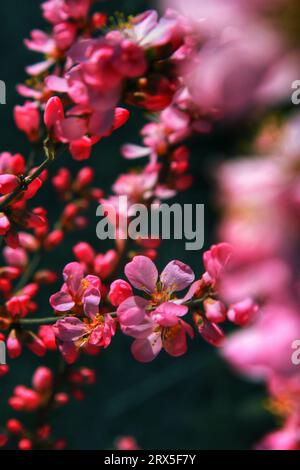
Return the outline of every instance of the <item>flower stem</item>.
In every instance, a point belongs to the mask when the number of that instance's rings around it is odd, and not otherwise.
[[[22,192],[26,191],[28,187],[35,179],[39,177],[44,170],[55,160],[56,154],[54,146],[46,139],[44,143],[44,150],[46,158],[34,172],[26,177],[15,190],[10,193],[5,197],[4,197],[0,203],[0,210],[4,209],[16,199]]]
[[[55,323],[60,319],[66,318],[63,316],[59,316],[61,317],[50,317],[27,319],[23,319],[18,321],[17,324],[23,326],[27,326],[42,325],[53,324]]]

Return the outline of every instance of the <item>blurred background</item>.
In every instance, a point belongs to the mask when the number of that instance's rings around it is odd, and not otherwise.
[[[264,409],[265,391],[263,385],[242,379],[234,374],[215,349],[205,344],[199,335],[190,343],[188,355],[175,360],[163,353],[154,362],[146,365],[139,364],[132,358],[129,347],[131,339],[117,334],[110,349],[95,357],[83,356],[80,362],[97,369],[97,384],[87,392],[87,400],[82,403],[73,401],[68,407],[58,411],[52,416],[55,435],[66,437],[70,449],[107,449],[112,447],[116,438],[123,435],[133,435],[143,449],[248,449],[276,424],[274,418]],[[21,83],[26,79],[25,66],[36,62],[37,56],[24,48],[23,41],[33,28],[46,28],[41,15],[39,0],[3,0],[1,4],[1,56],[0,79],[5,81],[7,86],[7,106],[1,106],[0,151],[19,152],[27,156],[29,151],[27,140],[15,127],[12,115],[14,105],[23,101],[15,89],[16,83]],[[219,160],[246,149],[246,143],[254,132],[255,120],[228,127],[221,126],[212,134],[195,138],[190,144],[192,155],[192,172],[195,178],[194,187],[177,198],[180,203],[204,203],[206,207],[206,235],[205,248],[209,247],[217,238],[216,227],[220,217],[215,189],[214,172]],[[90,163],[96,170],[98,186],[109,192],[111,184],[122,171],[126,171],[128,164],[120,155],[119,146],[126,141],[140,143],[138,132],[145,117],[138,111],[133,111],[131,121],[110,139],[104,140],[96,147]],[[0,419],[2,423],[11,416],[6,401],[16,383],[29,385],[33,371],[40,361],[27,351],[14,365],[12,372],[0,381]],[[55,257],[45,258],[44,264],[60,272],[65,264],[73,259],[72,248],[74,241],[89,241],[102,253],[108,246],[97,241],[95,230],[97,221],[95,211],[91,211],[89,231],[77,232],[69,237],[69,243],[55,251]],[[198,275],[202,272],[202,255],[184,251],[184,243],[170,241],[164,244],[160,251],[159,264],[160,269],[172,259],[177,258],[190,264]],[[153,1],[131,0],[117,0],[103,3],[105,11],[121,11],[132,15],[158,5]],[[49,207],[49,219],[54,221],[59,209],[58,202],[49,188],[41,192],[39,201]],[[57,165],[65,165],[76,170],[82,166],[65,154]],[[44,291],[40,302],[44,317],[49,313],[48,297]],[[45,362],[55,368],[55,357],[48,354]],[[292,37],[297,37],[297,24],[290,26]]]

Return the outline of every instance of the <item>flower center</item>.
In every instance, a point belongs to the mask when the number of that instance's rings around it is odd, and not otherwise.
[[[172,327],[164,328],[162,336],[163,336],[163,341],[167,341],[168,342],[173,341],[177,337],[181,327],[180,323],[178,323],[178,324]]]

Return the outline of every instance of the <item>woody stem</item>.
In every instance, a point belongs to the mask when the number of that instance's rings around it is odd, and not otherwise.
[[[4,209],[10,204],[23,192],[24,192],[33,181],[40,176],[43,171],[54,161],[56,157],[56,153],[53,145],[47,139],[44,143],[44,149],[46,158],[34,172],[23,180],[15,190],[10,193],[5,197],[4,197],[0,203],[0,210]]]

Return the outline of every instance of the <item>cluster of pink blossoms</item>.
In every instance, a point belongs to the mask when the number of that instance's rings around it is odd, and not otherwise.
[[[159,276],[156,266],[150,258],[142,255],[136,256],[125,267],[125,274],[130,283],[124,280],[115,280],[108,286],[102,284],[99,277],[92,275],[84,276],[84,265],[75,262],[67,265],[63,271],[64,283],[60,291],[50,297],[50,303],[57,315],[64,315],[53,327],[61,352],[67,362],[72,363],[76,360],[79,350],[91,351],[95,348],[108,348],[119,326],[124,334],[135,338],[132,348],[133,357],[142,362],[151,362],[163,348],[171,356],[181,356],[187,352],[186,335],[194,338],[194,331],[191,325],[182,319],[192,310],[193,314],[192,319],[197,329],[204,339],[215,346],[221,345],[225,335],[217,324],[224,323],[227,319],[240,326],[246,325],[255,318],[258,307],[249,297],[227,307],[224,303],[216,298],[217,287],[232,253],[229,245],[221,244],[213,247],[203,255],[206,271],[200,280],[195,281],[195,274],[189,266],[177,260],[171,261]],[[80,244],[75,251],[87,252],[88,246]],[[189,288],[184,297],[178,298],[176,293]],[[144,297],[134,295],[133,288],[144,292]],[[106,295],[101,306],[101,292]],[[116,312],[110,312],[109,306],[117,308]]]

